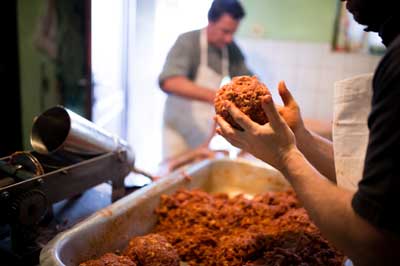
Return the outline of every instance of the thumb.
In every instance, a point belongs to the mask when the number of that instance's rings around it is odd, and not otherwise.
[[[285,106],[295,105],[297,104],[294,99],[292,95],[289,90],[288,90],[286,85],[284,81],[280,81],[278,85],[278,90],[281,98]]]

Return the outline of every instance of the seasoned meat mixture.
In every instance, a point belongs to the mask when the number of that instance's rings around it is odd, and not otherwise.
[[[136,266],[138,265],[129,258],[130,257],[124,256],[119,256],[113,253],[107,253],[98,259],[94,260],[89,260],[78,265],[81,266]]]
[[[217,91],[214,103],[216,113],[223,117],[227,122],[237,129],[242,129],[233,119],[222,102],[227,101],[231,101],[244,113],[249,116],[252,120],[262,125],[268,122],[268,120],[261,106],[261,96],[270,95],[270,93],[266,86],[257,79],[257,77],[243,76],[233,77],[231,82],[223,86]]]
[[[229,199],[226,194],[212,195],[200,190],[180,190],[172,196],[162,195],[160,207],[156,211],[159,217],[159,222],[155,229],[157,233],[164,235],[167,239],[177,250],[181,259],[190,265],[219,266],[265,265],[284,266],[288,265],[329,266],[338,266],[342,265],[344,257],[322,237],[316,226],[312,223],[304,209],[300,205],[293,191],[265,193],[250,199],[240,195]]]
[[[228,194],[220,194],[212,195],[201,190],[191,190],[181,189],[171,195],[162,195],[160,205],[156,210],[159,220],[152,234],[133,238],[124,252],[124,256],[118,256],[114,254],[107,254],[99,259],[80,264],[80,266],[125,265],[152,266],[172,266],[179,265],[179,260],[184,261],[191,266],[320,266],[343,266],[344,256],[322,237],[319,230],[312,222],[304,209],[300,205],[295,193],[291,190],[284,192],[270,192],[258,195],[250,199],[241,194],[229,199]],[[106,264],[104,258],[111,257],[115,260],[115,264]],[[132,264],[123,264],[122,260],[126,261]]]
[[[131,239],[129,243],[127,248],[125,249],[124,254],[134,261],[136,261],[139,266],[179,266],[179,258],[178,254],[174,248],[171,244],[167,242],[166,238],[160,235],[156,234],[149,234],[144,236],[138,236]]]

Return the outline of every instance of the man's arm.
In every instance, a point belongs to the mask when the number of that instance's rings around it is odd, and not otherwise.
[[[201,87],[197,85],[186,77],[184,76],[174,76],[166,79],[161,83],[161,87],[164,92],[173,94],[181,96],[187,98],[191,100],[197,100],[210,103],[213,103],[215,95],[215,91],[209,88]]]
[[[321,233],[348,256],[351,258],[355,265],[359,266],[368,265],[397,265],[400,258],[398,251],[400,247],[399,240],[385,232],[379,230],[362,218],[356,214],[350,203],[355,193],[350,191],[340,188],[328,181],[314,169],[302,154],[297,150],[292,150],[286,158],[285,166],[281,170],[288,179],[312,219],[321,231]]]
[[[295,134],[297,146],[311,164],[320,172],[331,181],[336,183],[336,177],[334,161],[333,145],[331,141],[320,136],[307,129],[305,124],[301,116],[300,108],[283,81],[281,81],[278,86],[278,90],[284,104],[284,106],[279,108],[279,112]]]
[[[394,237],[378,229],[357,215],[352,208],[351,203],[354,193],[340,188],[323,177],[307,160],[297,147],[294,134],[274,106],[271,96],[266,96],[263,100],[263,108],[270,122],[264,125],[260,125],[254,122],[233,105],[227,103],[229,112],[235,120],[245,131],[240,131],[233,128],[221,117],[217,116],[217,122],[220,127],[216,131],[226,138],[230,143],[251,153],[258,158],[270,164],[280,170],[289,181],[312,219],[326,238],[353,260],[357,266],[388,265],[397,265],[400,258],[400,241]]]
[[[320,136],[308,130],[305,127],[299,131],[295,133],[296,138],[297,146],[307,159],[317,170],[331,181],[336,183],[336,175],[334,162],[334,158],[333,145],[331,141]]]
[[[191,100],[197,100],[205,102],[213,103],[215,93],[214,88],[207,88],[196,85],[192,80],[196,74],[198,63],[195,59],[199,57],[200,52],[200,48],[198,45],[199,31],[193,31],[180,35],[168,53],[163,69],[159,77],[159,83],[160,87],[164,92],[181,96]]]

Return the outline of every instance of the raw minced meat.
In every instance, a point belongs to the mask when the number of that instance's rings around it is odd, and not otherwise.
[[[270,95],[268,88],[258,80],[256,76],[251,77],[249,76],[239,76],[233,78],[231,82],[223,86],[217,91],[214,103],[216,113],[221,116],[233,127],[237,129],[242,129],[234,120],[229,113],[224,103],[225,101],[229,101],[235,104],[240,110],[254,121],[262,125],[263,125],[269,121],[261,105],[261,99],[263,96]]]

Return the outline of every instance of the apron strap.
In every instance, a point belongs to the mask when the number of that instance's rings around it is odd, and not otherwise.
[[[200,37],[200,65],[203,65],[208,66],[208,46],[206,28],[205,28],[201,30]],[[222,64],[221,62],[222,68],[222,76],[225,77],[229,76],[229,59],[228,48],[227,46],[222,49]]]
[[[200,65],[203,65],[208,66],[208,46],[207,41],[206,28],[205,28],[201,30],[200,37]]]
[[[224,77],[228,77],[229,75],[229,61],[228,48],[227,46],[222,49],[222,76]]]

